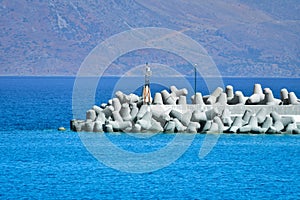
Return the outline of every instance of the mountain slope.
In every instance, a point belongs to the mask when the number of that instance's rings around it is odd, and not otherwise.
[[[300,77],[299,65],[300,61],[300,9],[298,1],[266,1],[250,0],[210,1],[163,0],[151,2],[146,0],[104,1],[53,1],[19,1],[1,0],[0,5],[0,53],[1,75],[76,75],[81,63],[91,50],[98,44],[113,35],[132,28],[147,27],[163,27],[180,31],[184,29],[184,33],[200,43],[212,57],[223,76],[279,76]],[[119,57],[106,72],[107,75],[122,75],[131,68],[147,61],[172,66],[185,75],[192,75],[192,67],[183,59],[170,53],[154,50],[141,50]]]

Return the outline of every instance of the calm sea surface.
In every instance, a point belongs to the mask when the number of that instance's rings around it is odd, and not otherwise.
[[[144,173],[127,173],[108,167],[94,157],[83,144],[78,134],[73,132],[69,131],[69,121],[72,117],[72,95],[74,78],[58,77],[0,77],[0,199],[83,199],[142,199],[155,198],[164,199],[168,198],[175,199],[300,199],[300,135],[221,135],[217,143],[209,154],[203,158],[199,158],[199,151],[206,135],[196,135],[192,143],[183,155],[170,165],[156,171]],[[151,137],[137,137],[125,134],[104,134],[120,148],[137,153],[152,152],[164,147],[174,138],[176,134],[158,134]],[[264,87],[270,87],[276,97],[279,97],[279,90],[284,87],[300,96],[300,79],[248,79],[226,78],[224,84],[231,84],[238,90],[242,90],[245,95],[250,95],[254,83],[259,82]],[[112,97],[118,78],[101,78],[95,100],[90,106],[104,102]],[[197,85],[198,90],[207,93],[207,89],[203,80],[198,80]],[[152,85],[152,92],[163,89],[163,85]],[[60,132],[56,130],[60,126],[68,127],[68,131]],[[170,79],[170,85],[175,82],[178,87],[185,86],[175,80]],[[130,84],[138,79],[129,79]],[[142,88],[136,88],[136,92],[140,92]],[[193,87],[193,80],[188,80]],[[156,164],[149,161],[148,165]]]

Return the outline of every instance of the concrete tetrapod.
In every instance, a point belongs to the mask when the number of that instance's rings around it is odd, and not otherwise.
[[[178,103],[176,104],[181,105],[186,105],[187,103],[186,96],[179,96],[178,101]]]
[[[228,104],[231,105],[245,104],[245,103],[247,99],[243,94],[241,91],[236,91],[234,97],[230,100],[228,100]]]
[[[243,123],[243,125],[248,124],[251,116],[252,116],[252,111],[247,109],[246,109],[242,117]]]
[[[224,126],[230,127],[233,121],[232,122],[230,110],[227,108],[225,108],[222,113],[221,117],[222,123],[223,121]]]
[[[105,124],[105,132],[111,133],[114,132],[113,127],[111,124]]]
[[[223,91],[224,90],[220,87],[217,87],[215,91],[210,95],[206,101],[207,104],[212,105],[215,103],[216,103],[217,97],[221,96],[220,95]]]
[[[185,126],[189,126],[187,125],[191,122],[190,121],[192,114],[192,113],[188,111],[184,113],[183,114],[181,119],[181,123]]]
[[[86,113],[86,117],[87,121],[89,118],[92,122],[93,121],[96,119],[96,114],[95,110],[91,109],[87,111]]]
[[[169,133],[174,133],[175,131],[175,125],[176,125],[174,121],[172,120],[171,120],[167,122],[164,127],[164,132]]]
[[[100,107],[96,105],[95,104],[92,108],[96,113],[97,117],[100,112],[101,114],[103,109]]]
[[[120,111],[113,111],[112,114],[113,120],[119,122],[123,122],[123,120],[119,112]]]
[[[186,131],[189,133],[197,133],[200,128],[200,124],[197,122],[190,122],[187,127]]]
[[[84,131],[89,132],[93,132],[94,126],[94,122],[90,120],[86,120],[86,121],[83,127],[82,127]]]
[[[212,120],[209,120],[205,122],[203,127],[201,131],[204,133],[208,131],[208,129],[209,131],[212,125]]]
[[[161,93],[155,93],[154,99],[153,102],[154,105],[163,105],[163,101]]]
[[[175,97],[185,96],[189,93],[188,92],[186,88],[183,88],[179,90],[175,87],[177,86],[172,85],[174,86],[170,86],[171,94],[174,94]]]
[[[222,93],[217,97],[216,104],[219,105],[227,105],[227,98],[226,93]]]
[[[280,120],[285,128],[290,124],[294,124],[295,122],[295,121],[294,117],[290,117],[288,116],[286,117],[281,117],[281,120]]]
[[[238,132],[241,133],[249,133],[253,130],[255,130],[256,132],[258,125],[258,121],[256,116],[251,116],[249,120],[249,123],[248,124],[243,126],[238,129]]]
[[[148,105],[142,105],[139,110],[136,116],[138,120],[142,118],[145,114],[146,112],[150,112],[150,106]]]
[[[137,113],[138,115],[139,110],[136,103],[132,103],[131,106],[131,112],[130,110],[131,119],[132,121],[136,121]]]
[[[280,94],[281,100],[283,105],[288,105],[289,103],[289,101],[288,92],[286,88],[282,88],[284,89],[281,89]]]
[[[214,116],[213,123],[216,123],[218,126],[218,131],[219,133],[223,133],[224,129],[224,125],[220,117],[218,116],[216,116],[215,118]]]
[[[240,116],[236,116],[234,119],[232,124],[228,131],[225,132],[232,133],[237,133],[238,130],[241,126],[242,128],[243,122],[242,117]]]
[[[176,105],[176,100],[174,96],[170,95],[168,91],[167,90],[163,90],[162,92],[161,90],[161,94],[163,101],[163,103],[166,105]]]
[[[121,106],[122,103],[126,103],[127,102],[126,97],[126,95],[122,92],[121,91],[117,91],[115,94],[115,95],[119,100]]]
[[[254,94],[258,94],[263,95],[262,87],[261,84],[254,84],[253,93]]]
[[[264,122],[266,117],[268,113],[267,109],[266,108],[262,108],[256,113],[256,117],[259,124],[260,122],[260,124]]]
[[[172,110],[170,113],[170,117],[175,118],[177,118],[184,126],[188,126],[189,123],[192,115],[192,113],[188,111],[184,113],[182,113],[176,110]]]
[[[284,126],[282,122],[281,121],[277,121],[273,124],[275,125],[273,125],[277,132],[281,132],[284,128]]]
[[[160,123],[163,128],[164,126],[171,118],[169,115],[170,111],[168,110],[169,111],[164,111],[152,110],[152,115],[153,119],[154,119]]]
[[[132,129],[131,132],[136,133],[137,133],[141,132],[142,128],[140,124],[134,124]]]
[[[71,130],[74,130],[78,132],[83,131],[84,131],[83,128],[83,127],[85,123],[85,121],[83,120],[73,120],[75,119],[71,120]]]
[[[101,103],[100,108],[104,109],[107,105],[107,103]]]
[[[212,121],[211,125],[208,131],[205,132],[207,133],[220,133],[218,124],[217,123]]]
[[[187,127],[186,126],[182,126],[184,125],[176,118],[173,119],[173,120],[175,123],[175,132],[185,132]]]
[[[94,123],[93,132],[103,132],[103,123],[99,121],[97,121]]]
[[[288,94],[289,104],[295,105],[299,105],[300,103],[299,104],[298,99],[294,92],[291,92]]]
[[[207,118],[205,112],[202,112],[198,110],[194,110],[193,112],[190,120],[193,122],[203,122],[207,121]]]
[[[151,126],[149,130],[149,131],[154,132],[163,132],[164,131],[163,128],[159,122],[152,118],[151,121]]]
[[[270,88],[265,88],[264,91],[264,96],[265,94],[263,101],[262,100],[261,104],[266,105],[279,105],[281,102],[281,100],[277,99],[275,99],[272,92]]]
[[[262,125],[261,128],[262,126],[262,131],[265,133],[272,125],[273,124],[273,120],[270,116],[266,116],[265,120]]]
[[[214,117],[219,115],[219,113],[218,109],[214,107],[214,108],[211,109],[206,111],[205,113],[206,115],[207,120],[213,120]]]
[[[121,103],[119,99],[117,98],[113,98],[112,101],[112,105],[114,109],[114,111],[120,111],[121,107]]]
[[[227,97],[227,101],[229,101],[233,99],[234,97],[234,95],[233,86],[229,85],[227,85],[225,89],[225,92]]]
[[[291,134],[293,134],[293,131],[296,130],[297,130],[297,124],[295,123],[290,123],[292,124],[288,124],[286,128],[286,133]]]
[[[277,112],[273,111],[270,113],[270,115],[273,120],[273,122],[280,121],[281,119],[281,117]]]
[[[140,99],[138,95],[134,94],[130,93],[132,94],[127,95],[126,100],[127,98],[127,102],[125,103],[129,103],[129,104],[138,102]]]
[[[253,89],[253,93],[248,99],[246,103],[249,104],[253,105],[254,104],[259,104],[264,98],[264,96],[261,85],[259,84],[255,84]]]
[[[115,133],[115,131],[120,132],[122,132],[125,131],[128,127],[131,131],[132,125],[133,124],[129,121],[121,121],[123,122],[117,121],[109,121],[109,123],[112,127],[114,131]]]
[[[130,111],[129,104],[127,103],[123,103],[120,111],[120,114],[124,122],[125,121],[131,121],[132,117],[130,114],[131,110]]]
[[[192,100],[192,104],[203,105],[204,105],[203,98],[201,93],[198,92],[194,95],[192,95],[191,100]]]
[[[98,113],[95,121],[102,122],[100,123],[104,124],[106,119],[105,116],[105,114],[103,112],[99,112],[101,113]]]
[[[106,118],[108,118],[112,116],[112,112],[114,111],[114,107],[110,105],[106,106],[102,111],[105,115]]]
[[[137,121],[136,123],[141,125],[142,130],[149,130],[151,127],[151,123],[152,113],[149,111],[147,111],[142,118]]]

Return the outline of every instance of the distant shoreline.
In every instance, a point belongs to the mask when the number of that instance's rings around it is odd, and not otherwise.
[[[57,78],[61,77],[62,78],[75,78],[78,76],[72,75],[1,75],[0,73],[0,78],[5,77],[22,77],[26,78],[27,77],[31,78],[38,77],[36,78],[41,78],[45,77],[46,78]],[[251,77],[247,76],[219,76],[222,78],[247,78],[252,79],[256,78],[263,79],[300,79],[300,77],[273,77],[255,76]],[[100,77],[117,78],[141,78],[145,76],[123,76],[107,75],[103,75]],[[195,78],[192,76],[164,76],[163,78],[167,77],[170,78],[184,77],[187,78]],[[81,76],[79,77],[92,78],[97,78],[100,76]],[[206,78],[218,78],[220,77],[212,76],[206,76]],[[158,76],[156,77],[152,77],[155,78],[159,78],[163,76]],[[200,76],[196,78],[202,78],[204,77]]]

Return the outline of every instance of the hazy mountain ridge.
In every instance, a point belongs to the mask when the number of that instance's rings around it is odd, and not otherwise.
[[[0,61],[0,75],[19,74],[29,75],[33,74],[42,75],[75,75],[81,63],[91,50],[102,41],[113,35],[131,28],[146,27],[163,27],[178,30],[184,30],[184,33],[199,42],[208,52],[216,63],[222,75],[227,76],[281,76],[300,77],[299,67],[300,61],[300,8],[296,1],[262,1],[254,0],[210,1],[198,1],[170,0],[149,2],[145,0],[107,1],[16,1],[2,0],[0,4],[0,11],[1,15],[0,26],[1,30],[0,49],[1,54]],[[192,67],[183,59],[171,54],[153,50],[142,50],[133,52],[116,60],[106,73],[108,75],[122,75],[131,68],[145,62],[145,61],[173,66],[181,73],[192,76]]]

